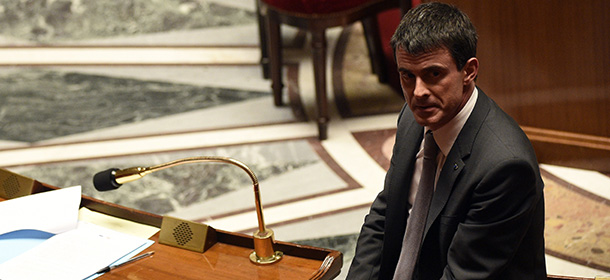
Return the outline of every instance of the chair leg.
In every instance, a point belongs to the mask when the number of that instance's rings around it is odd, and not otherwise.
[[[327,131],[329,119],[328,110],[328,104],[326,92],[326,44],[325,31],[312,31],[312,46],[313,56],[314,76],[317,111],[318,118],[317,119],[319,134],[319,139],[323,140],[327,139]]]
[[[274,102],[275,106],[279,106],[283,105],[282,96],[283,83],[282,82],[282,48],[280,36],[280,25],[278,19],[272,15],[268,14],[265,18],[267,27],[268,43],[267,45],[269,53],[270,71],[270,75],[272,83],[271,85],[274,98]]]
[[[258,19],[259,35],[259,42],[261,53],[261,57],[260,62],[262,69],[262,74],[264,79],[269,79],[269,57],[267,43],[267,39],[266,22],[265,17],[261,14],[259,1],[257,0],[256,3],[256,10]]]
[[[380,35],[376,16],[375,16],[365,18],[361,21],[363,26],[364,32],[365,37],[368,49],[371,62],[371,66],[374,74],[376,74],[380,83],[388,83],[388,76],[384,53]]]

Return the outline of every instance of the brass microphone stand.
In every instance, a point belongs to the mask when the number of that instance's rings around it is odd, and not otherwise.
[[[188,163],[205,162],[215,162],[228,163],[237,166],[246,172],[253,182],[255,205],[258,221],[258,230],[253,234],[254,244],[254,250],[250,255],[251,262],[258,264],[271,264],[281,259],[284,253],[274,250],[273,246],[274,242],[274,234],[272,230],[265,227],[262,209],[258,179],[251,169],[243,163],[237,160],[228,157],[208,156],[201,156],[199,157],[192,157],[176,160],[158,165],[149,167],[135,167],[124,169],[114,171],[115,180],[119,185],[137,180],[148,174],[161,170],[175,166]]]

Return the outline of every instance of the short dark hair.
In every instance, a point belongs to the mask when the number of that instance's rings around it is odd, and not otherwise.
[[[418,55],[439,49],[444,47],[448,49],[456,64],[458,70],[461,70],[469,59],[476,56],[476,49],[478,37],[474,26],[466,14],[465,14],[456,7],[445,3],[432,2],[421,4],[410,10],[405,14],[391,39],[390,44],[396,54],[398,46],[410,55]]]

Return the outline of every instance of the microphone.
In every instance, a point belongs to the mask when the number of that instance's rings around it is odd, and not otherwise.
[[[123,184],[116,183],[116,171],[120,169],[117,168],[110,168],[110,169],[100,172],[94,175],[93,180],[94,186],[96,190],[101,191],[107,191],[117,189]]]
[[[112,168],[95,174],[93,178],[94,187],[99,191],[106,191],[118,189],[123,184],[137,180],[151,173],[175,166],[188,163],[207,162],[216,162],[232,164],[240,168],[248,174],[253,183],[255,201],[255,205],[258,221],[258,230],[253,234],[254,242],[254,250],[250,255],[250,259],[253,263],[260,264],[270,264],[282,259],[283,253],[273,249],[274,235],[273,231],[265,227],[262,211],[258,179],[252,170],[242,162],[228,157],[208,156],[201,156],[199,157],[191,157],[172,161],[158,165],[149,167],[133,167],[125,169]]]
[[[124,184],[142,178],[142,177],[155,171],[150,169],[153,167],[144,168],[146,167],[133,167],[131,168],[123,169],[123,170],[116,168],[111,168],[107,170],[95,174],[93,179],[94,187],[99,191],[108,191],[117,189]]]

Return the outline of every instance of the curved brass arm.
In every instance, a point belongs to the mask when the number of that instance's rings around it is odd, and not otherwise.
[[[278,261],[282,256],[282,252],[274,251],[273,246],[273,231],[265,227],[262,209],[258,179],[252,170],[242,162],[228,157],[208,156],[202,156],[198,157],[192,157],[176,160],[158,165],[149,167],[135,167],[114,171],[115,180],[119,185],[139,179],[148,174],[161,170],[175,166],[188,163],[205,162],[217,162],[228,163],[237,166],[246,172],[252,180],[254,191],[255,201],[255,205],[258,221],[258,231],[254,233],[254,251],[250,256],[251,261],[258,264],[269,264]]]

